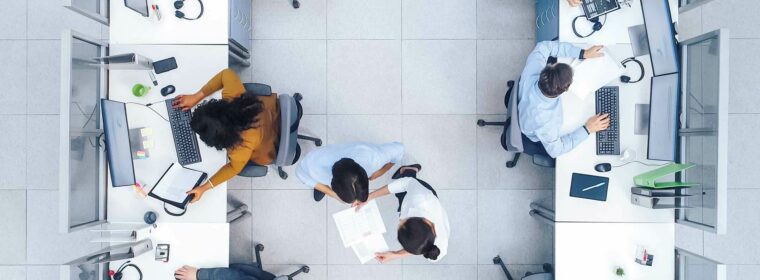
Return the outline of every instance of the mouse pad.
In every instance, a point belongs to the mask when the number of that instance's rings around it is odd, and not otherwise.
[[[572,176],[571,183],[570,196],[580,198],[601,201],[606,201],[607,197],[609,179],[610,178],[577,173],[573,173]]]

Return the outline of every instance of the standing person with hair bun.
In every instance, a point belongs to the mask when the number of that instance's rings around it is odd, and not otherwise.
[[[403,248],[399,250],[380,253],[376,253],[376,258],[379,262],[384,263],[411,255],[420,255],[433,262],[437,262],[447,254],[450,230],[448,217],[439,200],[436,191],[427,183],[415,177],[422,167],[418,164],[403,166],[393,175],[393,179],[398,179],[373,192],[369,196],[368,201],[392,193],[399,199],[399,222],[397,232],[399,242]]]

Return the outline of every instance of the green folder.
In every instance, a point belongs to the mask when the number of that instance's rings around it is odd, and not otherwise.
[[[677,173],[696,166],[696,164],[688,163],[690,164],[683,164],[671,163],[655,169],[638,175],[633,178],[634,184],[638,186],[657,189],[666,188],[672,188],[689,187],[697,185],[697,183],[681,182],[657,182],[657,180],[668,175]]]

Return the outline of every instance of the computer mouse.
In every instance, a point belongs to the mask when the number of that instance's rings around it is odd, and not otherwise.
[[[609,163],[601,163],[596,165],[595,165],[594,169],[598,172],[607,172],[611,170],[612,169],[612,165]]]
[[[173,85],[169,85],[161,89],[161,95],[163,96],[167,96],[175,92],[175,87]]]

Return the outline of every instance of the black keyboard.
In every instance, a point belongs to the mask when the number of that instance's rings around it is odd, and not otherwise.
[[[170,124],[179,163],[184,166],[185,165],[196,163],[201,161],[201,157],[197,140],[195,134],[190,127],[191,115],[190,111],[183,111],[180,109],[175,109],[172,105],[173,98],[165,101],[167,109]]]
[[[609,128],[605,130],[596,132],[597,155],[620,155],[619,127],[618,116],[619,106],[618,102],[619,98],[619,87],[615,86],[616,87],[603,87],[596,91],[596,114],[602,114],[606,113],[609,114]]]

